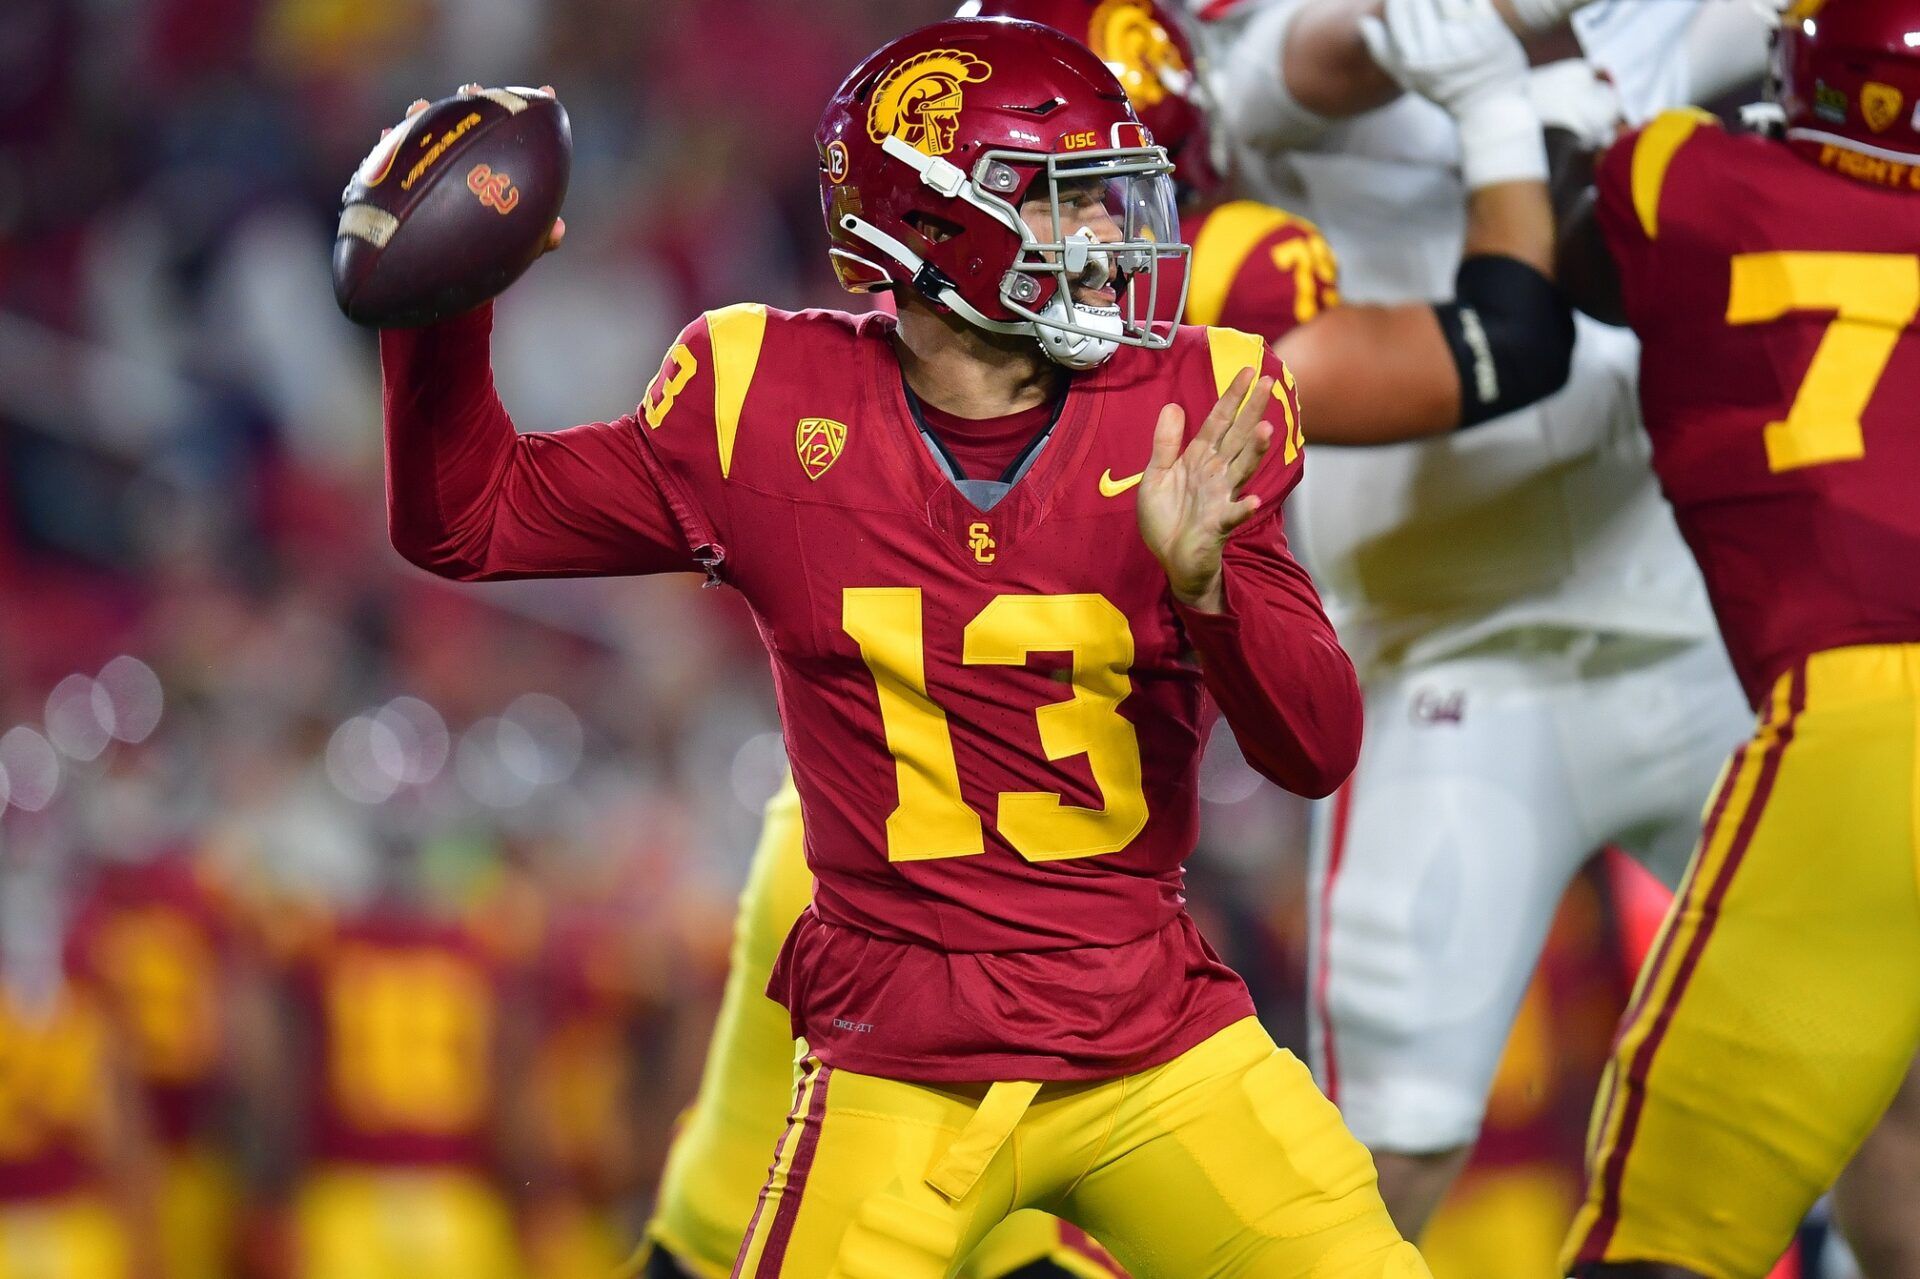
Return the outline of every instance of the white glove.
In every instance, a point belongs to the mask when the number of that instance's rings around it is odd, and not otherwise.
[[[1382,17],[1360,16],[1359,30],[1376,63],[1404,88],[1428,98],[1451,114],[1460,133],[1463,175],[1470,190],[1505,182],[1546,179],[1546,154],[1539,120],[1527,90],[1528,62],[1524,51],[1490,0],[1384,0]]]
[[[1573,13],[1587,4],[1591,0],[1509,0],[1517,22],[1528,32],[1537,33],[1549,30],[1571,17]]]
[[[1573,134],[1586,150],[1597,151],[1611,144],[1626,127],[1625,111],[1615,85],[1583,59],[1568,58],[1533,69],[1528,81],[1529,95],[1543,127],[1563,129]]]

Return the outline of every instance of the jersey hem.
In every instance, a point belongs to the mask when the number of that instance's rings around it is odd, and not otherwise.
[[[972,1054],[955,1058],[893,1058],[887,1055],[845,1051],[844,1046],[815,1046],[812,1054],[832,1069],[907,1083],[991,1083],[1008,1081],[1087,1082],[1110,1080],[1164,1065],[1236,1023],[1258,1015],[1244,985],[1201,1007],[1178,1024],[1177,1032],[1154,1048],[1132,1057],[1098,1064],[1080,1065],[1060,1057],[1029,1054]]]

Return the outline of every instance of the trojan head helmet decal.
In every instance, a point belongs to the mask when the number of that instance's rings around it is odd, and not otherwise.
[[[1192,74],[1172,37],[1143,0],[1103,0],[1090,19],[1087,43],[1117,76],[1136,110],[1144,110],[1162,102],[1170,93],[1187,93]]]
[[[963,85],[984,81],[992,74],[989,65],[974,55],[956,50],[936,49],[909,58],[888,72],[873,92],[866,127],[871,140],[878,144],[890,136],[899,136],[905,143],[930,156],[944,155],[953,148],[963,97]]]

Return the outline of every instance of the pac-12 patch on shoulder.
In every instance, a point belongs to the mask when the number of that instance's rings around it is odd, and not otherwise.
[[[799,420],[796,430],[796,450],[800,463],[810,479],[817,480],[832,466],[844,449],[848,429],[846,425],[835,420],[820,418],[808,418]]]

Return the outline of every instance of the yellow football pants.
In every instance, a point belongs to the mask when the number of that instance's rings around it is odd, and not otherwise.
[[[645,1242],[623,1270],[629,1276],[642,1272],[650,1247],[663,1247],[680,1265],[705,1279],[728,1279],[792,1099],[794,1043],[786,1011],[763,994],[782,941],[811,895],[811,878],[805,866],[800,804],[789,780],[767,805],[762,833],[738,907],[729,974],[696,1101],[683,1116],[670,1151]],[[966,1261],[960,1279],[996,1279],[1041,1261],[1076,1279],[1112,1279],[1117,1268],[1075,1228],[1036,1211],[1011,1215]]]
[[[1754,737],[1733,756],[1714,795],[1688,876],[1640,978],[1595,1107],[1589,1150],[1587,1198],[1564,1247],[1565,1263],[1643,1261],[1679,1265],[1715,1279],[1755,1279],[1769,1271],[1813,1201],[1830,1185],[1893,1098],[1920,1044],[1920,645],[1839,648],[1817,654],[1777,682]]]
[[[1319,1279],[1423,1279],[1429,1272],[1413,1247],[1400,1239],[1378,1194],[1373,1164],[1301,1065],[1248,1017],[1161,1066],[1112,1080],[1071,1084],[928,1085],[837,1071],[808,1056],[801,1060],[792,1112],[734,1272],[745,1279],[943,1279],[1012,1210],[1040,1207],[1077,1224],[1107,1247],[1136,1279],[1309,1276]]]

